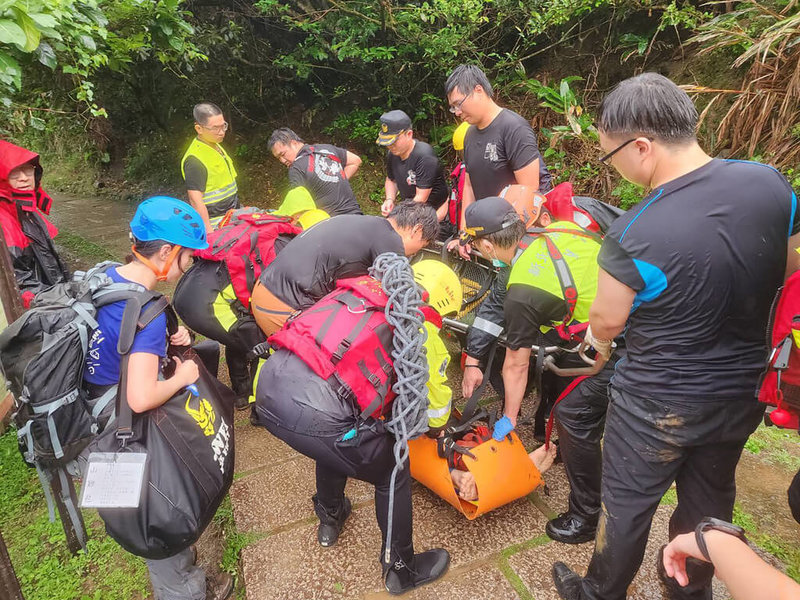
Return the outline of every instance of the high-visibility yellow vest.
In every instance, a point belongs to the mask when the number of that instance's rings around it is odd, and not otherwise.
[[[238,189],[236,181],[237,172],[229,156],[219,144],[212,146],[195,138],[190,145],[183,157],[181,164],[182,174],[185,180],[185,163],[188,157],[192,156],[198,159],[205,167],[207,171],[206,189],[203,194],[203,202],[207,208],[212,225],[216,225],[229,209],[238,207]]]
[[[600,245],[597,239],[563,232],[555,232],[547,234],[566,261],[577,291],[577,299],[571,322],[584,323],[588,321],[590,307],[596,295],[599,269],[597,262]],[[523,284],[543,290],[559,298],[564,298],[562,286],[552,259],[542,236],[538,236],[516,258],[510,272],[508,285]],[[579,225],[569,222],[561,221],[552,223],[546,229],[584,231]],[[559,325],[562,321],[555,321],[551,325]],[[550,329],[543,325],[542,330]]]
[[[426,356],[428,365],[429,377],[427,384],[428,394],[428,422],[430,428],[439,428],[444,426],[450,418],[452,398],[452,392],[447,383],[447,376],[446,372],[450,359],[450,355],[440,335],[440,328],[426,320],[423,325],[427,332],[427,338],[424,344],[426,351]]]

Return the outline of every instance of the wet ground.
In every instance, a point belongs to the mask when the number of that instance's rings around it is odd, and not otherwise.
[[[349,482],[347,491],[355,507],[335,548],[323,549],[316,543],[316,522],[310,498],[314,491],[314,470],[312,461],[300,455],[262,429],[250,426],[245,413],[239,413],[236,425],[236,477],[230,493],[238,539],[243,541],[238,597],[250,600],[315,599],[373,599],[390,597],[382,589],[378,559],[380,537],[375,518],[371,487],[360,482]],[[585,570],[594,545],[568,546],[550,541],[544,534],[545,522],[567,507],[568,487],[563,465],[558,464],[546,475],[550,496],[540,490],[471,522],[418,483],[413,485],[414,541],[418,550],[442,546],[452,554],[451,572],[442,580],[405,596],[411,599],[557,599],[549,572],[554,561],[563,560],[581,573]],[[792,518],[786,503],[786,490],[795,471],[800,467],[800,451],[795,434],[759,430],[743,455],[737,473],[737,516],[752,529],[752,537],[795,569],[800,569],[800,528]],[[75,261],[84,265],[101,251],[121,259],[128,251],[127,224],[135,206],[98,199],[58,198],[54,204],[53,219],[67,238]],[[653,600],[664,597],[655,572],[655,554],[667,537],[667,522],[676,496],[669,492],[655,515],[647,553],[639,573],[628,593],[635,600]],[[212,527],[200,542],[200,560],[210,572],[216,570],[226,542],[220,529]],[[728,598],[725,588],[717,581],[714,598]],[[528,431],[523,430],[523,441],[532,444]],[[524,409],[533,411],[529,400]]]

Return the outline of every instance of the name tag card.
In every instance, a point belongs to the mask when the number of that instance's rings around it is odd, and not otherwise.
[[[85,508],[138,508],[144,479],[147,456],[145,453],[95,453],[89,455],[81,493],[80,507]]]

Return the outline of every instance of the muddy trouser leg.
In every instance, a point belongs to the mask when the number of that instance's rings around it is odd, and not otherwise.
[[[608,385],[613,369],[612,364],[595,376],[585,379],[555,406],[555,422],[558,434],[559,448],[570,485],[569,512],[580,517],[586,522],[592,524],[596,523],[600,512],[600,494],[602,463],[601,443],[608,403]]]
[[[329,473],[323,481],[332,488],[317,491],[318,495],[326,497],[326,501],[332,501],[335,494],[344,495],[334,489],[335,481],[331,484],[330,477],[353,478],[368,482],[375,486],[375,510],[382,537],[381,559],[385,543],[391,473],[395,463],[392,449],[395,439],[392,435],[383,431],[379,424],[377,432],[359,431],[359,446],[343,446],[336,442],[340,436],[313,436],[286,429],[272,422],[264,411],[259,411],[261,420],[269,431],[299,452],[317,461],[319,474],[321,468]],[[409,468],[407,462],[405,468],[397,473],[393,513],[392,560],[400,556],[407,564],[413,557],[411,491]]]
[[[249,397],[252,393],[252,383],[249,363],[246,358],[246,353],[236,346],[229,345],[225,347],[226,357],[226,361],[231,383],[231,387],[237,397]]]
[[[757,425],[763,412],[756,402],[686,402],[677,404],[634,396],[611,386],[603,449],[601,497],[602,503],[594,554],[583,582],[584,597],[589,599],[624,600],[629,586],[641,564],[648,538],[652,519],[661,499],[673,481],[678,480],[679,502],[673,536],[682,529],[691,530],[705,514],[730,519],[730,510],[724,516],[719,509],[734,502],[731,495],[735,466],[746,438]],[[690,582],[706,595],[712,573],[697,573],[698,580]],[[725,499],[713,499],[713,494],[723,494]],[[715,456],[706,461],[704,452]],[[687,598],[706,598],[691,595]]]
[[[171,557],[159,560],[146,559],[146,563],[149,573],[156,600],[206,600],[206,583],[204,570],[192,563],[193,554],[190,548],[186,549]]]

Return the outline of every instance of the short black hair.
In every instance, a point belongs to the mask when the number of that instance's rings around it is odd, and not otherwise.
[[[484,72],[477,65],[463,64],[455,68],[450,74],[445,84],[445,95],[447,96],[457,88],[461,93],[468,94],[479,84],[489,97],[493,97],[493,90],[492,86]]]
[[[604,98],[600,105],[597,126],[603,133],[620,137],[635,135],[645,135],[665,143],[680,144],[696,140],[696,129],[699,117],[696,107],[686,92],[669,79],[657,73],[648,72],[622,81]]]
[[[438,218],[434,209],[426,203],[422,203],[411,201],[403,201],[396,206],[387,217],[393,220],[400,229],[410,229],[418,225],[422,225],[422,238],[429,243],[435,240],[437,236],[439,228]]]
[[[133,238],[133,247],[137,253],[147,258],[149,258],[157,254],[164,245],[169,245],[174,246],[174,243],[163,240],[150,240],[146,241]]]
[[[270,152],[276,143],[281,143],[287,146],[290,142],[295,141],[305,143],[303,139],[291,129],[286,126],[273,130],[268,141],[267,147]]]
[[[486,239],[494,245],[502,249],[515,248],[526,233],[526,228],[518,214],[515,221],[510,225],[505,228],[493,233],[483,236],[479,236],[479,239]]]
[[[216,104],[209,102],[202,102],[195,105],[193,109],[193,117],[195,122],[201,125],[206,125],[210,117],[211,117],[223,114],[221,109]]]

